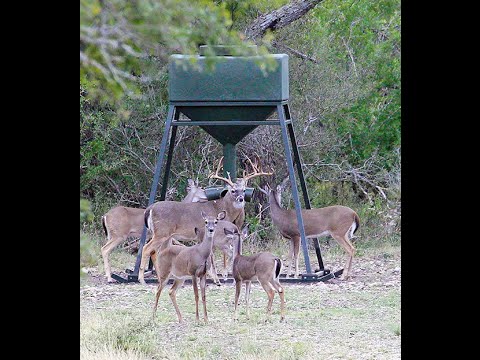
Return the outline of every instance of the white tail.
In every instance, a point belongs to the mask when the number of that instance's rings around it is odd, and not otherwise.
[[[315,238],[328,235],[331,235],[337,242],[347,253],[347,259],[341,279],[347,279],[351,269],[352,261],[356,251],[351,241],[354,233],[358,228],[360,223],[359,217],[355,211],[348,207],[337,205],[322,208],[306,209],[302,209],[302,214],[306,238]],[[291,262],[295,262],[295,277],[298,277],[298,269],[300,238],[300,234],[295,210],[292,209],[288,210],[282,208],[278,202],[277,192],[282,189],[278,187],[276,192],[268,188],[260,190],[268,196],[271,212],[272,220],[284,238],[291,240],[289,256],[290,262],[288,273],[291,275],[293,267]]]
[[[237,310],[240,292],[241,292],[242,283],[245,282],[246,288],[245,298],[247,318],[249,318],[249,299],[251,284],[252,280],[258,280],[267,294],[268,298],[268,302],[266,311],[269,318],[275,293],[278,292],[281,301],[280,308],[281,317],[279,321],[283,321],[285,317],[285,307],[284,290],[279,281],[279,277],[282,267],[282,263],[280,258],[268,252],[263,252],[249,256],[242,255],[242,237],[237,231],[232,232],[225,228],[225,234],[229,236],[233,237],[234,247],[233,276],[235,280],[236,288],[234,306],[234,320],[237,320]],[[246,226],[242,231],[243,238],[246,236]]]
[[[115,282],[111,276],[111,267],[109,263],[109,255],[117,246],[126,241],[128,237],[140,238],[142,234],[144,223],[144,213],[145,209],[141,208],[136,208],[121,206],[116,206],[108,211],[102,218],[102,223],[107,239],[105,245],[101,248],[101,252],[104,262],[105,274],[108,282]],[[193,180],[189,179],[188,193],[183,201],[197,202],[206,197],[204,190],[193,182]],[[149,231],[147,238],[151,235]]]

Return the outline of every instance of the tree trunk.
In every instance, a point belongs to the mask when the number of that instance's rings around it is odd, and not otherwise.
[[[259,37],[262,37],[268,29],[275,31],[288,25],[301,17],[323,0],[301,0],[299,1],[295,1],[271,12],[260,16],[247,28],[245,32],[247,39],[254,40]]]

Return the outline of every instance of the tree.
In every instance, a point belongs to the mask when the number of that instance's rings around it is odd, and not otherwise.
[[[248,48],[239,33],[234,30],[230,30],[231,20],[224,4],[215,5],[212,1],[204,0],[193,1],[187,0],[161,0],[157,1],[139,0],[80,0],[80,81],[83,88],[88,88],[89,96],[105,101],[122,99],[126,95],[132,97],[141,95],[140,85],[149,83],[158,78],[158,69],[165,65],[171,53],[193,54],[197,53],[198,45],[226,44],[237,45],[246,52]],[[153,63],[153,69],[149,70]]]

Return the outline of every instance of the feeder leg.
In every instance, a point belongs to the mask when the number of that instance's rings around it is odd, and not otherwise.
[[[288,141],[287,127],[285,121],[286,120],[284,107],[281,105],[277,105],[277,110],[279,117],[282,135],[282,137],[284,144],[288,168],[292,191],[292,195],[294,200],[296,213],[299,229],[304,257],[306,269],[306,273],[312,273],[311,268],[306,239],[300,201],[299,200],[298,192],[296,184],[294,169],[292,155]]]
[[[299,153],[296,141],[296,137],[294,131],[293,124],[290,122],[287,126],[293,151],[294,159],[297,167],[297,171],[303,195],[306,210],[307,209],[311,209],[311,206],[304,176]],[[315,249],[320,271],[324,271],[324,266],[322,258],[318,238],[312,238]],[[288,104],[285,104],[284,107],[287,119],[291,119]]]
[[[228,178],[227,172],[230,173],[230,176],[233,182],[236,178],[236,146],[237,145],[228,143],[223,145],[223,157],[224,155],[223,164],[223,176]]]
[[[157,190],[159,179],[162,168],[169,133],[172,126],[172,122],[173,118],[178,119],[179,114],[175,106],[171,105],[170,104],[169,108],[159,153],[157,160],[155,172],[150,194],[148,206],[154,203],[155,197]],[[128,278],[134,280],[138,279],[138,274],[141,260],[142,256],[142,252],[146,239],[147,229],[145,225],[140,240],[139,247],[134,270],[132,274],[129,274]],[[165,183],[163,188],[166,188]],[[150,261],[149,268],[150,268],[151,263]]]

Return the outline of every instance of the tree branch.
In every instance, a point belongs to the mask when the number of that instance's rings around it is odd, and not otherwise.
[[[301,17],[323,0],[304,0],[302,1],[296,1],[258,17],[253,23],[248,26],[245,32],[247,39],[255,40],[255,39],[264,35],[268,29],[274,31],[283,28]]]
[[[301,53],[301,52],[290,47],[280,43],[276,41],[273,41],[272,44],[273,46],[286,50],[294,55],[295,55],[305,60],[307,60],[317,64],[319,63],[318,60],[305,54]]]

